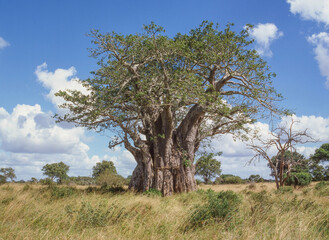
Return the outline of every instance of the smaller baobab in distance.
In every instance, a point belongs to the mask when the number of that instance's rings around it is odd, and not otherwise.
[[[303,156],[297,153],[296,148],[299,145],[317,141],[308,133],[307,129],[301,130],[295,130],[296,121],[292,116],[290,121],[283,122],[276,128],[268,133],[269,135],[268,137],[260,136],[255,139],[251,138],[249,145],[248,143],[249,148],[253,150],[255,154],[250,161],[251,162],[264,159],[268,162],[268,165],[271,169],[272,175],[274,176],[277,189],[284,186],[285,182],[289,179],[291,172],[297,168],[298,166],[302,165],[305,160]]]

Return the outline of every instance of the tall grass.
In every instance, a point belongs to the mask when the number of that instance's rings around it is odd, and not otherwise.
[[[191,193],[162,198],[155,194],[136,194],[132,192],[116,193],[106,193],[99,191],[85,190],[81,187],[74,189],[65,187],[51,188],[38,185],[8,184],[0,186],[0,239],[329,239],[329,196],[321,194],[315,194],[319,191],[314,186],[289,192],[279,192],[275,193],[271,186],[264,187],[260,182],[253,191],[245,185],[237,185],[225,186],[225,190],[235,191],[240,203],[234,207],[234,214],[212,221],[213,210],[209,209],[205,224],[193,225],[193,215],[198,208],[205,212],[209,208],[214,207],[220,213],[226,209],[222,209],[223,196],[230,196],[229,200],[236,197],[230,193],[214,194],[210,198],[207,191],[201,190]],[[216,197],[221,200],[216,203]],[[191,224],[196,227],[188,228]],[[223,190],[216,187],[218,191]]]

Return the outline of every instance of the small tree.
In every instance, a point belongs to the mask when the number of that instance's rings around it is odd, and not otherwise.
[[[250,175],[248,179],[250,182],[261,182],[265,180],[258,174],[254,175]]]
[[[11,181],[14,182],[12,181],[16,178],[15,171],[14,169],[10,167],[11,168],[1,168],[0,171],[6,179],[9,178],[10,178]]]
[[[303,158],[294,158],[297,156],[295,146],[298,144],[304,144],[308,142],[316,142],[307,132],[307,130],[301,131],[294,131],[293,128],[295,121],[291,118],[291,123],[284,126],[280,126],[272,131],[269,138],[264,140],[265,139],[258,138],[259,143],[255,143],[252,138],[251,142],[248,147],[255,152],[254,157],[249,161],[251,162],[257,159],[264,159],[268,161],[268,164],[271,169],[272,173],[275,178],[276,185],[278,189],[284,185],[286,180],[290,177],[290,173],[302,162]],[[273,158],[269,156],[269,151],[274,148],[276,150],[276,154]],[[290,151],[293,154],[286,154]]]
[[[211,153],[210,154],[204,155],[199,158],[196,163],[196,175],[202,176],[204,180],[205,184],[208,184],[211,179],[216,177],[220,175],[221,173],[221,168],[220,170],[221,164],[221,163],[213,157],[217,156],[215,155],[219,156],[222,154],[220,153],[217,154]]]
[[[309,161],[301,154],[297,152],[290,152],[288,149],[283,155],[278,158],[277,156],[272,157],[272,161],[275,166],[278,166],[278,169],[276,170],[280,171],[281,161],[284,163],[288,161],[297,162],[299,163],[292,169],[291,168],[291,172],[297,173],[304,172],[308,173],[309,171]],[[283,164],[283,173],[286,174],[288,170],[288,166],[285,164]],[[271,176],[274,176],[274,173],[272,169],[271,170]],[[268,162],[268,166],[270,167],[270,165]],[[278,164],[277,162],[278,160]]]
[[[108,161],[104,160],[102,162],[98,162],[93,168],[93,172],[92,177],[95,178],[99,177],[103,172],[108,171],[111,173],[116,174],[117,174],[117,172],[113,162],[112,161]]]
[[[328,180],[329,180],[329,165],[326,166],[326,167],[321,164],[328,163],[329,163],[329,143],[325,143],[327,144],[322,144],[320,148],[316,149],[315,153],[310,157],[309,164],[310,171],[312,175],[313,180],[317,181]]]
[[[69,171],[69,166],[63,163],[64,162],[58,162],[60,163],[47,164],[42,168],[43,174],[48,176],[53,182],[55,178],[57,179],[58,183],[62,183],[62,179],[63,180],[68,178],[67,172]]]

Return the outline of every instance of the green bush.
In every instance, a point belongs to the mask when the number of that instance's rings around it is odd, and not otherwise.
[[[321,190],[327,187],[329,187],[329,182],[323,181],[320,182],[315,185],[315,189],[317,190]]]
[[[51,196],[53,199],[57,199],[64,198],[74,195],[77,191],[77,189],[70,187],[52,187],[51,190]]]
[[[310,173],[302,172],[298,172],[300,173],[292,173],[290,177],[287,179],[286,184],[287,185],[302,186],[306,186],[310,184],[312,180],[312,177]]]
[[[284,186],[282,187],[281,187],[274,192],[277,194],[282,194],[289,193],[293,193],[293,188],[290,186]]]
[[[77,212],[77,223],[78,223],[80,227],[103,227],[107,225],[109,217],[110,211],[107,209],[105,204],[101,202],[97,207],[93,207],[89,202],[83,202],[80,209]],[[66,207],[66,211],[69,215],[73,212],[72,208],[69,206]]]
[[[46,178],[44,179],[40,179],[39,181],[42,185],[46,185],[50,186],[54,185],[54,183],[50,178]]]
[[[30,184],[25,184],[23,188],[23,191],[27,191],[31,189],[32,188]]]
[[[97,177],[97,184],[101,185],[104,188],[114,188],[123,187],[125,183],[125,179],[121,176],[117,174],[106,170]]]
[[[241,202],[241,197],[237,194],[232,191],[224,191],[217,193],[211,190],[207,192],[208,196],[206,205],[197,206],[193,211],[190,217],[188,224],[186,225],[186,229],[188,229],[205,226],[210,223],[219,222],[224,220],[229,221],[231,220],[238,210]]]
[[[329,196],[329,182],[324,181],[320,181],[322,182],[317,183],[315,187],[315,189],[317,193],[317,195],[322,196]]]
[[[151,196],[162,196],[162,195],[161,191],[160,191],[156,189],[151,188],[149,189],[143,193],[144,195]]]

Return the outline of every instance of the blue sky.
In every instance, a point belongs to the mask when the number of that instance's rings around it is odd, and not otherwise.
[[[63,161],[71,166],[70,175],[90,175],[92,166],[99,160],[105,159],[114,161],[120,174],[126,176],[132,172],[134,165],[131,155],[121,147],[111,151],[106,148],[111,134],[105,133],[101,135],[81,129],[71,129],[66,126],[55,124],[50,116],[60,111],[56,106],[59,100],[53,97],[53,92],[64,86],[72,86],[72,78],[84,79],[90,76],[89,72],[97,68],[95,60],[89,57],[88,48],[92,47],[88,34],[91,29],[98,29],[102,32],[116,31],[124,34],[141,32],[143,25],[153,21],[166,29],[166,34],[172,36],[179,32],[184,33],[197,26],[205,19],[224,25],[234,23],[234,29],[239,32],[247,23],[255,25],[255,30],[250,34],[255,40],[255,47],[277,75],[273,85],[285,98],[281,105],[293,110],[303,126],[310,129],[313,135],[321,140],[317,145],[300,147],[300,151],[306,155],[311,154],[315,147],[329,141],[329,1],[325,0],[258,0],[184,1],[66,1],[62,0],[50,1],[33,0],[29,1],[12,1],[0,0],[0,167],[14,167],[19,179],[28,179],[33,176],[42,177],[41,168],[46,163]],[[224,173],[233,173],[244,177],[258,173],[268,178],[268,170],[264,161],[252,166],[243,167],[251,154],[240,141],[234,142],[230,136],[223,136],[213,141],[215,149],[223,152],[221,159]]]

